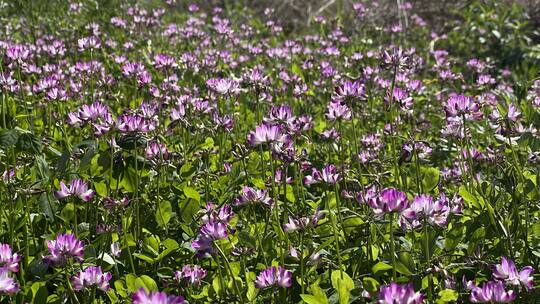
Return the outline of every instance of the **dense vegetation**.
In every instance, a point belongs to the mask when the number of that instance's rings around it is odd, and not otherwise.
[[[435,31],[410,2],[398,1],[396,19],[388,25],[377,21],[378,2],[357,2],[348,10],[314,16],[307,27],[286,29],[272,8],[257,16],[232,1],[212,8],[176,1],[53,1],[0,2],[0,100],[0,298],[5,303],[430,303],[474,302],[478,303],[539,302],[535,279],[540,257],[540,133],[539,36],[522,6],[472,1]]]

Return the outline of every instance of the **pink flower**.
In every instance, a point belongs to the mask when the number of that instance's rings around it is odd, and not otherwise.
[[[110,272],[103,273],[101,267],[89,266],[84,271],[80,271],[70,279],[74,289],[78,291],[86,288],[95,286],[103,291],[107,291],[110,287],[109,282],[112,276]]]
[[[132,303],[135,304],[180,304],[184,303],[184,298],[180,296],[168,295],[164,292],[146,292],[145,288],[141,288],[132,295]]]
[[[65,263],[69,258],[73,258],[79,261],[83,261],[84,249],[84,242],[78,239],[72,234],[59,234],[55,240],[50,240],[46,241],[46,245],[50,253],[50,255],[43,257],[44,261],[50,264],[60,265]]]
[[[91,200],[94,195],[94,191],[88,189],[88,184],[84,181],[80,179],[74,179],[70,181],[69,189],[64,182],[60,182],[60,186],[61,190],[55,192],[54,194],[57,199],[61,199],[66,198],[72,196],[76,196],[86,202]]]
[[[12,248],[7,244],[1,244],[0,242],[0,265],[2,268],[6,268],[11,271],[14,272],[18,272],[19,270],[19,262],[21,257],[16,253],[12,253]]]
[[[531,266],[527,266],[523,268],[519,273],[513,261],[503,256],[500,264],[493,265],[493,277],[498,280],[503,281],[507,284],[515,286],[519,286],[521,282],[527,290],[532,290],[534,284],[532,274],[534,270]]]
[[[15,293],[19,290],[19,286],[15,280],[9,276],[9,269],[6,267],[1,267],[0,270],[0,293],[9,294],[11,294]]]
[[[271,287],[276,285],[283,288],[289,288],[292,284],[292,271],[286,270],[281,266],[276,267],[272,266],[262,271],[257,277],[255,281],[255,287],[261,289]]]

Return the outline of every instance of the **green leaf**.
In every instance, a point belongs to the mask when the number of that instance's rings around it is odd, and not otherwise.
[[[4,130],[0,132],[0,146],[4,148],[7,148],[11,146],[16,144],[18,141],[20,133],[15,129],[10,129],[8,130]]]
[[[303,301],[308,304],[326,304],[329,302],[326,300],[319,298],[316,296],[308,294],[302,294],[300,295]]]
[[[150,277],[146,275],[142,275],[135,280],[135,285],[137,289],[142,288],[140,287],[144,288],[147,292],[152,291],[157,291],[158,289],[157,283]]]
[[[160,227],[166,227],[172,216],[172,207],[170,202],[168,201],[163,201],[159,203],[155,216],[156,220],[156,221]]]
[[[398,261],[396,261],[396,271],[402,274],[407,275],[412,275],[413,273],[402,263]]]
[[[312,294],[318,298],[319,300],[323,300],[324,303],[328,303],[328,299],[325,292],[324,291],[318,284],[317,282],[310,286],[310,290]]]
[[[162,251],[157,258],[158,261],[162,260],[164,258],[179,248],[179,243],[172,239],[167,239],[161,243],[163,244],[161,245],[165,246],[165,250]]]
[[[151,264],[152,264],[156,261],[154,259],[144,254],[140,253],[133,253],[132,255],[138,259],[142,260]]]
[[[21,134],[20,135],[16,144],[16,148],[18,152],[25,152],[31,154],[40,154],[42,150],[42,143],[40,138],[29,132],[25,132]]]
[[[304,80],[305,80],[305,77],[301,69],[297,64],[293,63],[291,66],[291,70],[292,72],[300,77]]]
[[[48,293],[45,282],[36,282],[31,285],[32,296],[32,303],[35,304],[42,304],[46,303],[46,300],[48,296]]]
[[[444,289],[439,292],[439,298],[437,301],[437,303],[442,303],[440,304],[447,303],[453,303],[458,300],[459,294],[456,290],[450,289]]]
[[[440,178],[440,172],[437,168],[429,167],[423,167],[422,170],[423,179],[422,180],[422,184],[424,192],[431,192],[438,185]]]
[[[114,283],[114,288],[119,295],[125,298],[126,296],[127,298],[127,292],[123,281],[119,280],[116,280]],[[133,281],[132,282],[134,287],[135,276],[131,274],[127,275],[133,277]],[[126,277],[126,282],[128,281],[128,277]]]
[[[249,282],[251,283],[248,283],[248,289],[246,294],[248,301],[253,302],[256,298],[258,294],[259,290],[254,286],[253,282]]]
[[[376,293],[380,285],[378,281],[376,279],[369,277],[364,277],[362,281],[363,281],[363,285],[364,287],[369,293],[374,294]]]
[[[52,196],[52,194],[44,192],[45,193],[40,194],[39,201],[40,210],[41,212],[45,217],[48,222],[53,223],[55,222],[55,216],[54,216],[57,206],[57,200],[55,200]]]
[[[73,203],[69,203],[62,209],[61,214],[61,216],[64,221],[69,222],[73,219],[74,219],[75,211],[75,207]]]
[[[354,289],[354,283],[350,276],[343,271],[339,270],[333,270],[331,276],[332,286],[338,291],[339,297],[339,304],[348,304],[350,296],[350,291]]]
[[[200,194],[194,188],[187,186],[183,188],[183,191],[186,196],[187,197],[195,200],[198,202],[200,202]]]
[[[130,273],[126,275],[126,285],[128,289],[128,291],[133,292],[135,292],[137,289],[135,282],[137,278],[136,276]],[[115,285],[116,287],[116,283],[115,281]]]
[[[383,262],[379,262],[372,267],[372,272],[375,274],[379,274],[377,273],[381,272],[393,269],[392,268],[392,266],[387,264]]]

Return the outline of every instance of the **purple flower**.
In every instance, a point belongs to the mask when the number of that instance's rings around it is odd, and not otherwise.
[[[294,218],[289,215],[289,222],[283,225],[283,230],[288,233],[293,232],[299,230],[304,230],[304,229],[317,226],[320,219],[324,218],[325,214],[320,211],[318,207],[317,207],[312,217],[306,217]]]
[[[161,162],[161,160],[166,160],[169,158],[170,154],[169,150],[167,148],[164,144],[156,142],[157,141],[152,141],[147,147],[145,151],[146,157],[151,160],[156,160],[157,162]]]
[[[436,202],[431,196],[424,194],[421,195],[416,196],[410,206],[403,211],[400,220],[403,228],[415,228],[421,225],[423,219],[427,220],[429,224],[443,227],[447,225],[447,219],[451,211],[449,202],[443,194]]]
[[[14,279],[9,276],[9,269],[6,267],[1,267],[0,270],[0,293],[7,294],[11,294],[15,293],[19,291],[19,287],[18,283]]]
[[[252,204],[262,204],[269,207],[272,207],[274,202],[269,196],[267,190],[263,190],[252,188],[253,187],[243,186],[242,193],[241,197],[235,200],[235,205],[243,205],[251,203]]]
[[[326,116],[329,120],[333,121],[342,119],[345,120],[350,120],[351,118],[351,113],[347,105],[342,104],[338,101],[333,101],[328,104]]]
[[[200,232],[202,234],[208,237],[213,240],[218,240],[226,238],[228,234],[227,231],[227,225],[224,223],[215,221],[211,221],[206,223],[201,227]]]
[[[12,253],[12,248],[7,244],[1,244],[0,242],[0,267],[5,268],[13,272],[18,272],[19,270],[19,262],[21,257],[16,253]]]
[[[387,213],[396,212],[401,212],[409,206],[409,202],[407,198],[406,194],[396,189],[390,188],[383,189],[378,195],[375,195],[373,187],[371,188],[361,197],[361,201],[367,203],[373,210],[375,214],[379,216]]]
[[[531,266],[527,266],[523,268],[519,273],[513,261],[503,256],[500,264],[493,265],[493,276],[496,280],[503,281],[507,284],[515,286],[519,286],[521,282],[527,290],[532,290],[534,285],[532,274],[534,270]]]
[[[71,278],[71,282],[75,290],[79,291],[86,288],[95,286],[96,287],[103,291],[107,291],[110,287],[109,282],[112,276],[110,272],[103,273],[100,266],[89,266],[84,271],[80,271],[75,275]]]
[[[340,101],[344,101],[353,98],[357,98],[363,100],[366,98],[365,93],[365,88],[363,84],[359,81],[354,81],[346,80],[339,86],[335,88],[334,100]]]
[[[140,288],[139,290],[132,295],[132,303],[135,304],[180,304],[184,303],[184,298],[180,296],[168,295],[164,292],[147,292],[144,288]]]
[[[445,108],[446,116],[449,117],[464,116],[468,119],[473,120],[477,120],[482,118],[483,114],[481,111],[480,104],[475,102],[472,98],[467,96],[461,95],[451,95],[447,101]]]
[[[391,99],[390,97],[392,96],[386,96],[385,98],[385,102],[389,104],[390,99],[399,104],[399,106],[403,109],[409,109],[412,107],[413,103],[413,98],[408,95],[406,91],[400,88],[396,87],[395,87],[393,91],[393,95]]]
[[[117,122],[117,126],[120,131],[124,133],[135,133],[139,132],[142,133],[146,133],[155,130],[155,125],[153,122],[149,122],[144,116],[138,114],[130,115],[125,114],[118,117]]]
[[[247,137],[247,143],[252,146],[256,146],[262,144],[276,142],[276,141],[281,142],[286,142],[287,136],[283,132],[283,128],[278,125],[271,125],[264,123],[256,127],[255,130],[250,132]]]
[[[471,289],[471,294],[469,300],[474,303],[485,303],[489,302],[502,303],[508,303],[514,300],[517,295],[514,290],[506,291],[504,283],[500,281],[489,281],[483,283],[482,287],[478,287],[472,283],[467,285]]]
[[[50,254],[50,255],[43,257],[44,261],[50,264],[61,265],[65,263],[68,259],[73,258],[81,262],[83,261],[84,249],[84,242],[78,239],[72,234],[58,234],[55,240],[50,240],[46,241],[46,245]]]
[[[217,93],[221,95],[228,95],[237,93],[240,89],[238,82],[232,79],[213,78],[208,80],[207,79],[206,85],[207,83],[208,88]]]
[[[195,286],[199,286],[202,280],[207,274],[206,270],[205,270],[197,265],[189,266],[191,265],[185,265],[182,269],[182,271],[176,271],[175,274],[175,279],[180,282],[185,280],[186,281],[190,284]]]
[[[255,281],[255,287],[261,289],[271,287],[276,285],[283,288],[289,288],[292,284],[292,271],[286,270],[281,266],[277,267],[273,266],[263,270],[257,277]]]
[[[121,251],[120,246],[118,242],[113,242],[110,247],[111,249],[111,255],[115,257],[119,257],[121,253]]]
[[[424,295],[419,292],[415,292],[412,283],[401,285],[393,282],[389,285],[381,286],[378,293],[378,304],[416,304],[423,303],[424,299]]]
[[[273,107],[270,111],[269,116],[264,118],[263,121],[269,124],[282,123],[288,124],[293,122],[295,118],[293,115],[292,110],[289,106],[286,105],[282,105],[277,107]]]
[[[226,204],[222,206],[219,210],[216,210],[216,206],[212,203],[210,202],[206,204],[205,209],[206,209],[206,213],[201,219],[202,223],[205,224],[211,221],[214,221],[223,223],[227,224],[232,218],[235,214],[232,210],[231,206]]]
[[[54,194],[57,199],[61,199],[66,198],[72,196],[76,196],[86,202],[91,200],[95,194],[93,190],[88,190],[88,184],[84,181],[80,179],[75,179],[71,180],[68,188],[64,182],[60,182],[60,190],[55,192]]]
[[[304,184],[309,185],[321,182],[331,185],[335,184],[341,180],[341,175],[337,172],[337,168],[331,164],[326,166],[320,171],[314,168],[312,170],[312,175],[306,175],[303,180]]]
[[[508,119],[514,122],[515,122],[521,117],[521,113],[514,104],[515,103],[511,103],[508,108],[508,112],[507,115]]]

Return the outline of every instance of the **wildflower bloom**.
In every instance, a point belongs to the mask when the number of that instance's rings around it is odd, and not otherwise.
[[[21,257],[16,253],[12,253],[12,248],[7,244],[1,244],[0,242],[0,267],[5,268],[13,272],[18,272],[19,270],[19,262]]]
[[[412,283],[402,285],[393,282],[389,285],[381,286],[378,293],[378,304],[416,304],[423,303],[425,297],[419,292],[415,292]]]
[[[373,209],[374,213],[379,216],[388,213],[396,212],[400,212],[407,208],[409,204],[406,194],[396,189],[390,188],[383,189],[379,194],[374,193],[374,188],[370,188],[366,193],[361,195],[360,200],[364,202]]]
[[[284,288],[289,288],[292,284],[292,271],[286,270],[281,266],[277,267],[273,266],[263,270],[257,277],[255,281],[255,287],[261,289],[262,289],[274,286],[278,286]]]
[[[341,102],[337,101],[333,101],[328,104],[326,116],[329,120],[333,121],[342,119],[345,120],[350,120],[351,118],[351,114],[350,110],[347,105],[341,104]]]
[[[180,304],[184,303],[184,298],[180,296],[168,295],[164,292],[146,292],[145,288],[141,288],[132,295],[132,303],[135,304]]]
[[[353,98],[366,99],[365,93],[366,91],[364,85],[360,81],[356,81],[346,80],[339,86],[335,88],[335,92],[334,99],[341,101]]]
[[[206,84],[207,84],[208,88],[217,93],[221,95],[225,95],[234,94],[238,92],[240,88],[238,82],[232,79],[214,78],[207,80]]]
[[[206,204],[205,208],[206,213],[201,219],[202,223],[205,224],[211,221],[214,221],[224,223],[228,223],[232,218],[235,214],[232,210],[231,206],[226,204],[222,206],[219,210],[216,210],[216,206],[212,203],[210,202]]]
[[[191,265],[185,265],[182,269],[181,271],[176,271],[175,274],[175,279],[178,281],[186,281],[190,284],[195,286],[199,286],[203,278],[206,277],[207,273],[204,269],[197,265],[189,266]]]
[[[513,290],[506,291],[504,283],[500,281],[489,281],[483,283],[481,288],[473,284],[468,284],[467,287],[471,289],[471,294],[469,300],[474,303],[486,303],[490,302],[501,303],[508,303],[514,300],[518,294]]]
[[[72,196],[76,196],[86,202],[91,200],[95,194],[93,190],[88,189],[88,183],[80,179],[74,179],[70,180],[69,189],[64,182],[60,182],[60,190],[55,192],[54,194],[57,199],[61,199],[66,198]]]
[[[166,146],[164,144],[153,141],[149,144],[145,150],[146,157],[149,159],[159,161],[168,159],[170,155],[170,153]]]
[[[244,205],[249,203],[256,204],[262,204],[269,207],[273,206],[273,201],[268,194],[267,190],[256,189],[248,186],[243,186],[242,193],[241,197],[235,200],[235,205]]]
[[[534,270],[531,266],[527,266],[518,271],[513,261],[503,256],[500,264],[493,265],[493,276],[496,280],[503,281],[508,285],[519,286],[521,282],[527,290],[532,290],[534,285],[532,274]]]
[[[155,130],[155,126],[154,123],[150,122],[144,117],[138,114],[132,115],[125,114],[119,116],[117,120],[117,126],[120,131],[124,133],[146,133]]]
[[[84,271],[80,271],[70,279],[74,289],[78,291],[86,288],[94,286],[103,291],[107,291],[110,287],[109,282],[112,276],[110,272],[103,273],[100,266],[89,266]]]
[[[465,116],[467,119],[476,120],[481,119],[483,115],[481,111],[480,104],[476,102],[470,97],[462,95],[452,95],[447,101],[445,108],[445,110],[447,117]]]
[[[19,286],[15,279],[11,278],[9,275],[9,269],[6,267],[1,267],[0,270],[0,294],[11,294],[15,293],[19,290]]]
[[[252,146],[256,146],[261,144],[270,143],[278,141],[282,141],[282,142],[286,140],[286,136],[283,131],[282,127],[278,125],[271,125],[264,123],[256,127],[255,130],[250,132],[247,137],[247,143]]]
[[[422,220],[426,220],[429,224],[441,227],[447,226],[447,219],[451,211],[449,202],[443,194],[436,202],[431,196],[424,194],[421,195],[416,196],[410,205],[402,213],[400,220],[402,227],[415,228],[421,225]]]
[[[226,205],[221,208],[219,212],[215,212],[213,204],[206,204],[207,214],[202,219],[202,225],[196,238],[191,242],[191,247],[196,250],[196,255],[200,257],[205,255],[214,253],[214,241],[226,238],[229,234],[228,229],[228,223],[234,214],[230,206]]]
[[[46,245],[50,254],[50,255],[43,257],[44,261],[50,264],[59,265],[64,264],[68,259],[73,258],[82,263],[84,251],[84,243],[82,240],[78,240],[73,234],[59,234],[55,240],[50,240],[46,241]]]
[[[320,171],[314,168],[312,170],[312,174],[304,176],[304,184],[309,185],[321,182],[328,184],[335,184],[341,180],[341,175],[337,172],[337,168],[331,164],[326,166]]]
[[[325,214],[320,211],[317,206],[314,213],[311,217],[306,217],[294,218],[289,215],[289,222],[283,225],[283,230],[288,233],[293,232],[299,230],[304,230],[304,229],[317,226],[320,219],[324,218]]]

